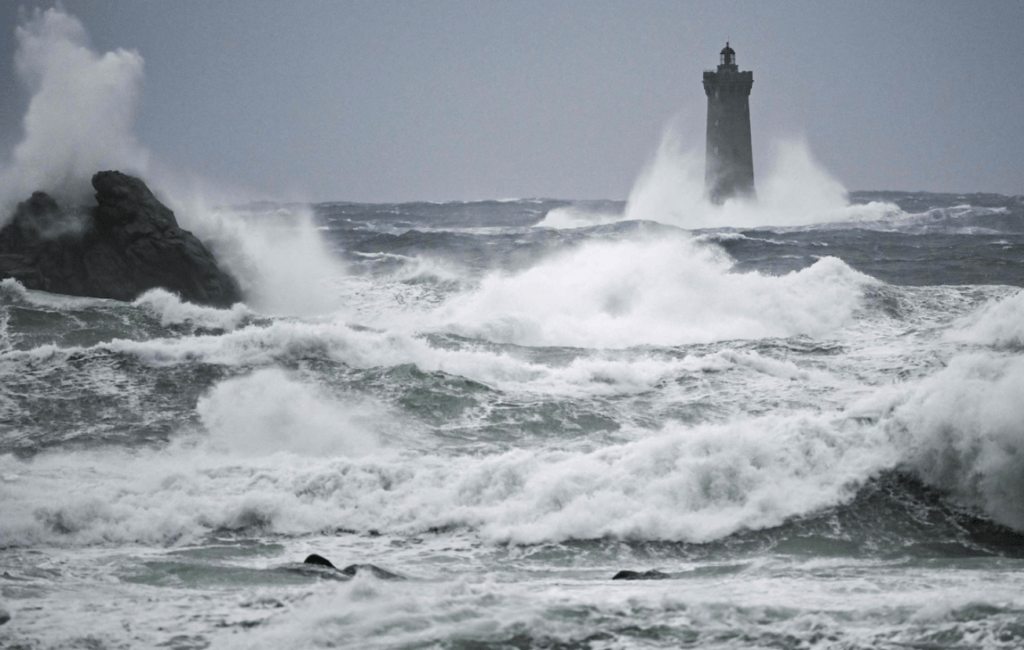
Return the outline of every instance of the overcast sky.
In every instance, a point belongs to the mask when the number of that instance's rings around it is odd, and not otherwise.
[[[804,136],[816,159],[848,188],[1024,194],[1024,1],[830,1],[802,2],[542,0],[486,1],[138,0],[64,0],[62,7],[82,23],[96,52],[133,49],[144,59],[144,84],[134,132],[155,163],[265,198],[372,201],[440,200],[532,197],[625,199],[670,120],[678,120],[685,145],[703,151],[706,101],[700,80],[729,38],[741,69],[754,71],[750,101],[756,174],[762,174],[772,162],[773,141]],[[5,160],[21,136],[29,92],[13,71],[20,3],[5,0],[0,11],[0,141]],[[29,10],[52,3],[23,2]]]

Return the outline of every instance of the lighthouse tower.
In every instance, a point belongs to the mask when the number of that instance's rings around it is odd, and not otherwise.
[[[739,71],[736,61],[735,52],[727,43],[722,52],[717,71],[704,71],[703,84],[708,100],[706,142],[705,188],[708,198],[715,203],[721,203],[732,197],[755,197],[752,154],[749,103],[748,99],[753,84],[752,71]]]

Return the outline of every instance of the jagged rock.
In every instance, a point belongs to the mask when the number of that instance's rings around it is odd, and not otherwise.
[[[18,207],[12,221],[0,231],[0,280],[12,276],[27,288],[79,296],[133,300],[147,290],[159,287],[178,294],[182,299],[199,304],[225,308],[243,299],[236,280],[219,268],[214,257],[195,236],[179,227],[172,211],[158,201],[142,180],[116,171],[102,171],[93,176],[97,207],[69,211],[59,206],[53,198],[43,192],[36,192]]]

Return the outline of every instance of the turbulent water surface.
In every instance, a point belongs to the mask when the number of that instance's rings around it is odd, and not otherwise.
[[[230,310],[199,308],[156,290],[130,304],[29,292],[10,279],[0,284],[0,605],[11,620],[0,627],[0,645],[14,648],[392,647],[397,648],[1019,648],[1024,646],[1024,252],[1024,198],[856,192],[843,217],[801,227],[693,230],[625,217],[622,203],[533,200],[442,204],[247,206],[235,226],[264,234],[233,265],[253,299]],[[408,578],[390,582],[361,571],[354,579],[299,564],[311,552],[343,565],[369,562]],[[659,580],[612,581],[619,570],[660,571]]]

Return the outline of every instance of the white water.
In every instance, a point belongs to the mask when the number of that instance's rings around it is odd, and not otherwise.
[[[560,345],[606,348],[647,344],[672,345],[733,339],[799,335],[823,336],[847,323],[858,305],[861,286],[874,282],[835,259],[826,258],[807,269],[781,277],[730,273],[731,262],[720,252],[710,247],[702,247],[683,237],[654,240],[591,244],[544,261],[517,275],[494,274],[484,279],[476,291],[449,301],[435,316],[445,329],[492,340],[527,345]]]
[[[1018,357],[993,349],[954,354],[944,370],[895,387],[862,384],[836,366],[831,372],[803,367],[749,353],[726,352],[678,360],[641,354],[613,361],[590,354],[566,366],[522,361],[500,351],[435,349],[419,339],[325,324],[280,321],[268,326],[247,326],[222,335],[136,342],[118,341],[96,347],[134,354],[152,366],[197,362],[243,365],[305,357],[313,348],[359,368],[413,363],[428,372],[439,369],[511,390],[584,396],[640,393],[681,372],[744,368],[778,387],[797,381],[805,391],[840,389],[862,400],[847,413],[801,407],[763,416],[734,416],[726,422],[691,425],[669,423],[656,430],[626,430],[617,444],[572,449],[562,442],[478,456],[452,457],[434,451],[428,437],[383,404],[341,397],[279,369],[259,370],[219,383],[196,405],[204,433],[184,431],[180,443],[159,451],[45,453],[28,462],[4,457],[0,487],[5,508],[2,544],[127,542],[140,539],[155,543],[196,539],[207,531],[256,525],[278,533],[314,532],[330,525],[407,534],[444,526],[466,527],[487,540],[525,543],[606,537],[706,541],[743,529],[775,526],[792,516],[842,503],[877,472],[902,464],[1000,522],[1024,528],[1020,497],[1024,492],[1024,441],[1020,429],[1024,367]],[[1019,293],[983,309],[981,319],[960,322],[948,336],[1005,321],[1004,311],[1019,304]],[[49,348],[5,355],[12,370],[29,359],[56,361],[87,350]],[[735,387],[754,395],[758,384],[747,379]],[[998,333],[986,342],[999,345]]]

